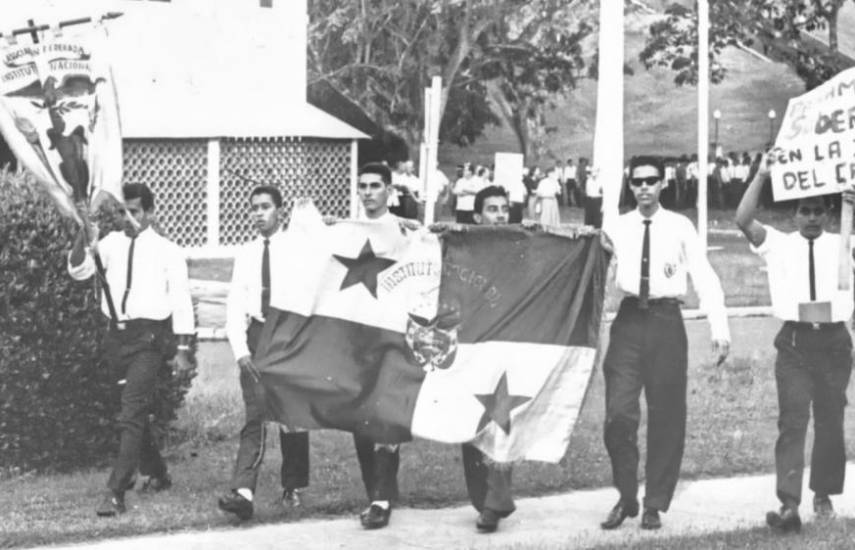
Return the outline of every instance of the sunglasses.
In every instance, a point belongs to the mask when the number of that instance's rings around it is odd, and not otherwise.
[[[630,181],[630,185],[634,187],[641,187],[642,185],[653,186],[659,183],[662,180],[657,176],[649,176],[651,177],[637,178],[632,178]]]

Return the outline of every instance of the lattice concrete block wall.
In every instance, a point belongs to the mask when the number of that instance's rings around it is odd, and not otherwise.
[[[350,183],[351,153],[350,140],[339,140],[278,138],[250,138],[246,139],[225,139],[221,141],[220,156],[220,227],[219,236],[221,245],[239,245],[254,236],[248,216],[247,198],[252,189],[259,183],[276,185],[282,192],[286,213],[290,212],[294,199],[304,196],[312,197],[322,214],[347,218],[350,210]]]
[[[124,183],[143,183],[149,186],[155,194],[158,227],[167,236],[182,247],[204,247],[207,243],[207,140],[177,139],[142,140],[128,139],[124,141]]]

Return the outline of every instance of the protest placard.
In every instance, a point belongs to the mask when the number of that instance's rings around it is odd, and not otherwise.
[[[494,178],[493,182],[509,191],[522,182],[524,169],[524,160],[522,154],[514,153],[496,153],[494,163],[495,163]]]
[[[820,86],[790,101],[775,144],[777,151],[776,159],[771,169],[772,186],[775,202],[840,192],[855,180],[855,67],[840,73]],[[851,267],[849,244],[852,225],[853,210],[851,205],[843,202],[840,214],[839,289],[847,289]]]
[[[790,100],[775,145],[780,150],[771,171],[773,195],[776,202],[838,192],[851,181],[855,180],[855,67],[842,72],[822,85],[801,96]]]

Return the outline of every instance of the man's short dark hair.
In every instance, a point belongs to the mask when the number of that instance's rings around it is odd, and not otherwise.
[[[368,174],[375,174],[380,176],[385,185],[390,185],[392,180],[391,172],[388,166],[384,164],[376,162],[372,162],[363,165],[359,171],[359,175]]]
[[[821,200],[828,213],[831,214],[835,207],[835,197],[831,194],[824,194],[826,195],[811,196],[792,200],[792,206],[793,210],[797,210],[801,206],[802,202],[812,202]]]
[[[137,199],[140,199],[140,203],[144,211],[149,212],[154,209],[154,196],[152,192],[145,184],[139,183],[123,184],[122,191],[123,197],[125,201]]]
[[[630,177],[635,169],[640,166],[654,166],[658,171],[660,177],[664,177],[664,163],[661,156],[647,155],[640,155],[631,157],[629,169]]]
[[[250,195],[249,199],[250,203],[254,197],[258,195],[265,194],[269,195],[273,202],[276,208],[281,208],[283,203],[282,195],[280,191],[277,187],[270,185],[261,185],[254,188]]]
[[[508,195],[504,188],[496,185],[490,185],[480,190],[476,195],[474,201],[474,213],[483,214],[482,210],[486,199],[493,197],[503,197],[508,200]]]

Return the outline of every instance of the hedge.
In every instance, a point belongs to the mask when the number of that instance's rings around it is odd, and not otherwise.
[[[63,471],[105,464],[114,454],[118,443],[116,420],[119,411],[120,389],[111,370],[99,358],[99,348],[106,323],[98,304],[97,281],[75,282],[66,272],[67,254],[77,229],[74,222],[61,218],[53,204],[37,190],[31,177],[1,171],[0,176],[0,476],[25,471]],[[164,368],[159,380],[160,389],[155,410],[155,432],[161,436],[183,401],[194,374],[187,373],[174,380],[168,368]],[[115,223],[114,214],[100,213],[103,228]]]

